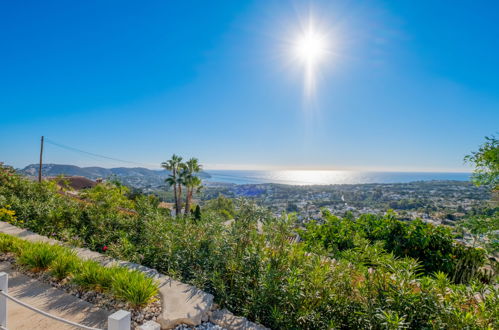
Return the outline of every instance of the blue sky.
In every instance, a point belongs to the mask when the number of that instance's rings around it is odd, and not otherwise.
[[[187,157],[196,156],[209,168],[281,168],[455,171],[470,169],[462,161],[464,155],[477,148],[485,136],[499,132],[499,4],[495,1],[228,1],[42,1],[2,1],[0,8],[0,160],[18,167],[37,162],[40,135],[74,148],[153,167],[176,153]],[[292,61],[290,45],[311,13],[330,40],[332,55],[325,59],[318,71],[320,75],[313,100],[307,99],[303,92],[303,67]],[[111,166],[134,166],[129,163],[96,158],[47,144],[44,158],[47,163]]]

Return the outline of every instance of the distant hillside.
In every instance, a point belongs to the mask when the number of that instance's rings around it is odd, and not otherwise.
[[[140,167],[130,168],[122,167],[109,169],[100,167],[80,167],[73,165],[49,164],[45,164],[42,166],[43,176],[56,176],[60,175],[73,176],[82,176],[94,180],[98,178],[102,178],[105,179],[114,176],[118,177],[124,184],[138,188],[153,187],[163,185],[165,180],[169,174],[169,171],[163,170],[153,170]],[[18,170],[19,173],[29,176],[34,177],[38,175],[38,164],[31,164],[22,169]],[[209,174],[205,172],[201,172],[199,175],[202,179],[209,178]]]

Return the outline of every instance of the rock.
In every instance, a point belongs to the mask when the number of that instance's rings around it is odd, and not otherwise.
[[[160,324],[157,323],[153,321],[149,321],[138,327],[138,330],[160,330],[161,328]]]
[[[221,327],[210,322],[205,322],[195,327],[193,327],[186,325],[183,324],[176,327],[175,330],[228,330]]]
[[[165,276],[162,281],[163,283],[159,289],[159,293],[161,298],[162,307],[162,311],[157,320],[160,324],[162,329],[171,329],[180,324],[184,324],[192,326],[200,325],[204,316],[210,311],[213,303],[213,296],[202,291],[194,287],[174,280]]]
[[[207,322],[209,319],[211,315],[211,310],[209,311],[205,314],[204,314],[202,318],[202,322]]]
[[[269,330],[269,329],[255,323],[248,321],[247,318],[234,316],[232,313],[225,309],[221,310],[217,310],[212,312],[210,317],[210,321],[216,325],[231,330]]]

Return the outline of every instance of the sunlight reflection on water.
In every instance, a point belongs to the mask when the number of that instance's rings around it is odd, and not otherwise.
[[[274,183],[297,185],[357,184],[364,183],[390,183],[420,181],[437,180],[448,180],[469,181],[470,173],[438,172],[370,172],[354,171],[332,170],[291,170],[269,171],[231,170],[214,170],[206,172],[213,176],[205,181],[212,182],[232,183],[241,184]]]

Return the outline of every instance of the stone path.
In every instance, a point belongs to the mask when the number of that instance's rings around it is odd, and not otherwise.
[[[107,325],[108,312],[63,291],[55,288],[49,285],[26,276],[14,270],[8,262],[0,262],[0,272],[5,272],[8,274],[9,294],[22,301],[36,308],[71,321],[97,328],[105,329]],[[48,329],[66,330],[75,328],[32,311],[12,301],[8,300],[7,304],[8,314],[8,321],[7,325],[9,330]]]

